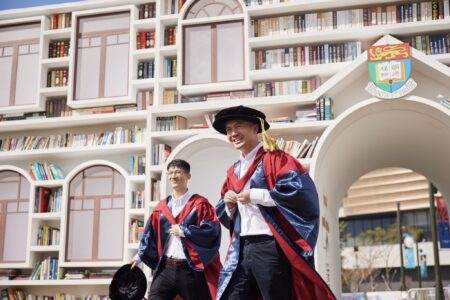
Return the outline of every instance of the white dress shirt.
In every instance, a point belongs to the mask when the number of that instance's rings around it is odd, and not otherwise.
[[[187,259],[183,251],[183,247],[182,246],[180,237],[175,237],[177,236],[170,235],[170,236],[166,250],[164,254],[168,257],[178,259]],[[192,195],[192,194],[189,190],[177,199],[172,195],[172,214],[175,218],[181,211]],[[139,264],[143,262],[137,253],[133,259]],[[180,236],[184,237],[183,233],[180,229]]]
[[[181,242],[181,238],[170,234],[170,236],[167,247],[165,253],[166,256],[171,258],[178,259],[187,259],[183,251],[182,243]],[[172,214],[175,219],[179,214],[193,194],[189,190],[177,199],[173,194],[171,199],[172,207]],[[180,237],[184,237],[183,233],[180,229]]]
[[[241,236],[256,235],[272,235],[272,234],[259,209],[257,204],[265,206],[277,206],[271,197],[268,190],[253,188],[250,191],[250,203],[244,204],[237,202],[237,206],[241,216]],[[262,147],[261,141],[253,150],[244,157],[241,153],[240,160],[240,168],[239,179],[243,176],[253,162],[259,149]],[[225,206],[226,212],[231,218],[235,212],[235,208],[230,210],[227,206]],[[250,185],[250,178],[244,186],[243,191],[249,190]]]

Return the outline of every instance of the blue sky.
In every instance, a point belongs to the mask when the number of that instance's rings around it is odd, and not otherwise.
[[[83,0],[0,0],[0,10],[15,9],[19,8],[34,7],[38,6],[55,4],[71,2],[78,2]]]

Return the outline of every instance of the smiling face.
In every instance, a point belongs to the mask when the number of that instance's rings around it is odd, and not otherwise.
[[[168,170],[168,179],[171,186],[174,192],[178,194],[184,194],[187,189],[188,182],[191,177],[191,174],[182,169],[178,167],[170,167]]]
[[[248,121],[240,120],[233,120],[226,122],[225,128],[228,141],[237,149],[242,152],[244,156],[254,149],[259,142],[257,134],[258,132],[258,125]]]

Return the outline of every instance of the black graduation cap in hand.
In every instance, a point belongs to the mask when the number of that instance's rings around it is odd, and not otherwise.
[[[147,279],[145,275],[141,269],[137,267],[131,268],[131,264],[126,264],[117,270],[112,280],[109,288],[110,298],[113,300],[141,300],[144,298],[147,287]]]

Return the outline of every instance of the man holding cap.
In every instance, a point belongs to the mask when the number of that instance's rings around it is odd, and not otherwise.
[[[132,267],[142,261],[155,271],[148,299],[163,300],[173,299],[178,295],[187,300],[206,300],[215,298],[219,270],[221,266],[219,254],[220,239],[220,224],[215,214],[214,208],[210,204],[207,199],[199,195],[191,193],[188,189],[188,181],[191,177],[189,163],[179,158],[170,162],[167,167],[168,179],[173,191],[172,195],[160,201],[146,224],[137,255],[132,260]]]
[[[241,154],[240,160],[229,168],[221,193],[221,198],[216,207],[216,212],[222,224],[230,230],[232,235],[229,250],[223,268],[220,273],[216,299],[256,299],[260,296],[264,299],[298,299],[319,300],[335,299],[334,295],[313,267],[314,262],[313,253],[317,238],[319,221],[319,208],[318,197],[315,186],[305,169],[295,158],[277,148],[275,143],[265,131],[270,127],[262,112],[248,107],[238,106],[225,109],[216,114],[213,126],[220,133],[226,135],[228,140]],[[262,133],[263,143],[258,140],[258,133]]]

